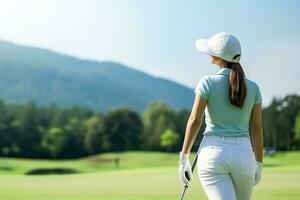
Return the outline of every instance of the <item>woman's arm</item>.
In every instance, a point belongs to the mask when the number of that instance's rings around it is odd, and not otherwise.
[[[182,153],[187,154],[189,153],[196,138],[201,125],[201,123],[204,111],[207,104],[207,102],[204,98],[197,94],[195,94],[195,97],[193,107],[189,118],[187,123],[184,140],[182,149]]]
[[[262,107],[261,103],[259,104],[255,104],[252,109],[251,116],[251,121],[250,123],[252,136],[252,140],[254,151],[256,161],[261,162],[263,161],[263,135],[262,116]]]

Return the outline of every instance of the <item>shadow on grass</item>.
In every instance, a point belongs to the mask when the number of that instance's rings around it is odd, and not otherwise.
[[[0,172],[1,170],[4,171],[11,171],[14,170],[10,167],[6,166],[0,166]]]
[[[27,175],[42,175],[65,174],[75,174],[80,173],[80,171],[70,168],[35,168],[37,169],[33,169],[25,173]]]

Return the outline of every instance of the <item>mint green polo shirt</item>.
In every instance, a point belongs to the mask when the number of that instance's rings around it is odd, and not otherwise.
[[[205,135],[233,136],[239,136],[246,137],[250,138],[249,130],[249,126],[252,108],[256,104],[262,103],[262,98],[260,90],[258,86],[255,82],[250,80],[246,78],[247,93],[244,104],[242,109],[239,108],[231,104],[228,96],[229,90],[229,75],[231,69],[227,68],[220,68],[216,74],[210,75],[206,75],[200,79],[194,91],[195,95],[198,94],[202,97],[207,100],[207,105],[205,109],[205,119],[206,127],[203,133]]]

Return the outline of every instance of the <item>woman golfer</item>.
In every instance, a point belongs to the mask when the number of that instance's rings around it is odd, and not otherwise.
[[[198,150],[197,170],[200,181],[206,194],[210,200],[247,200],[251,199],[253,186],[260,182],[263,162],[263,139],[262,116],[262,97],[258,85],[253,81],[246,78],[243,69],[239,63],[241,55],[241,49],[240,44],[236,37],[228,33],[221,32],[208,39],[198,39],[196,42],[196,48],[200,51],[209,55],[212,64],[218,65],[219,69],[216,74],[203,76],[199,81],[194,91],[195,97],[193,107],[187,125],[182,149],[179,156],[179,176],[181,181],[184,186],[188,186],[193,179],[189,159],[189,153],[197,135],[200,127],[204,110],[206,126],[203,137]]]

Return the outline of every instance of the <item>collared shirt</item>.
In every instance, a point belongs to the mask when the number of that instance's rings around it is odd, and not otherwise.
[[[252,108],[256,104],[262,103],[262,98],[260,90],[258,86],[255,82],[245,78],[246,86],[247,90],[247,94],[242,108],[238,108],[237,106],[231,104],[229,98],[229,78],[231,69],[227,68],[220,68],[216,74],[210,75],[206,75],[201,78],[195,88],[194,93],[199,95],[207,100],[207,106],[205,110],[205,119],[206,127],[203,133],[205,135],[233,136],[241,136],[250,138],[249,130],[249,126]]]

